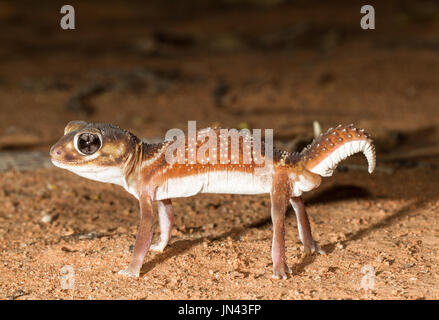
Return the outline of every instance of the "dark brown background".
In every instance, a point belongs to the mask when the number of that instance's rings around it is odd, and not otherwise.
[[[376,30],[361,30],[361,1],[199,0],[192,1],[73,1],[76,12],[76,30],[64,31],[59,27],[61,2],[0,1],[0,162],[0,253],[0,298],[18,299],[93,298],[198,298],[293,299],[346,298],[438,298],[438,162],[439,6],[436,1],[370,1],[376,11]],[[140,279],[126,279],[116,275],[130,260],[129,246],[134,242],[138,219],[138,203],[121,188],[89,181],[47,165],[48,147],[60,137],[67,122],[74,119],[114,123],[150,140],[160,138],[171,128],[186,128],[188,120],[197,120],[198,128],[218,123],[223,127],[273,128],[277,147],[294,148],[312,139],[312,121],[319,121],[323,129],[352,122],[370,132],[378,148],[378,170],[372,175],[366,174],[362,157],[352,157],[316,191],[305,196],[315,236],[328,255],[306,257],[298,241],[294,213],[287,213],[287,260],[294,273],[287,281],[271,279],[271,227],[268,196],[205,195],[174,201],[176,214],[174,235],[164,253],[148,253]],[[65,265],[75,266],[75,290],[60,289],[60,268]],[[368,264],[375,269],[375,288],[368,292],[361,289],[362,268]]]

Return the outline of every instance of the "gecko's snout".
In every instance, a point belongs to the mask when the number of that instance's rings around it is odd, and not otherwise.
[[[49,153],[51,158],[57,158],[61,156],[63,152],[59,146],[55,145],[53,145],[50,149]]]
[[[67,158],[68,158],[68,155],[65,150],[63,146],[57,143],[51,147],[49,153],[51,162],[56,166],[59,166],[59,164],[64,163],[65,163]]]

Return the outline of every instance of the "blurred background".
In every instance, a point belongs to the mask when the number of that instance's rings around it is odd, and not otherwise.
[[[344,299],[359,298],[438,299],[439,247],[438,143],[439,109],[439,1],[372,1],[256,0],[40,1],[0,1],[0,299],[134,298],[139,299],[213,299]],[[305,196],[314,236],[329,255],[306,257],[298,239],[295,215],[289,210],[286,221],[287,257],[294,274],[287,281],[275,282],[271,277],[270,245],[272,233],[269,196],[207,195],[173,200],[176,216],[171,242],[163,253],[148,253],[140,279],[122,281],[116,273],[128,263],[138,224],[138,201],[121,188],[88,180],[52,166],[48,158],[49,147],[61,137],[66,123],[76,120],[114,123],[152,141],[160,140],[171,127],[186,130],[188,120],[196,120],[198,128],[214,125],[230,128],[273,128],[276,147],[295,152],[313,139],[313,122],[318,122],[323,130],[350,122],[369,131],[376,144],[378,164],[373,176],[367,173],[364,159],[358,155],[341,163],[332,179],[324,179],[321,187]],[[62,265],[74,265],[77,275],[76,290],[63,290],[58,282]],[[362,30],[360,8],[366,4],[375,6],[375,30]],[[60,8],[67,3],[75,8],[75,30],[62,30]],[[366,265],[376,269],[376,284],[373,291],[359,290]]]
[[[380,151],[395,150],[411,139],[418,144],[429,144],[436,136],[435,129],[438,124],[439,40],[439,5],[437,1],[374,1],[366,3],[375,7],[376,30],[363,30],[360,26],[362,1],[238,0],[204,1],[200,0],[134,1],[76,1],[69,3],[75,7],[75,30],[62,30],[60,26],[62,1],[0,1],[0,150],[45,150],[60,137],[66,122],[75,119],[116,124],[142,137],[156,138],[163,137],[169,128],[187,129],[187,120],[197,120],[199,127],[217,124],[223,127],[273,128],[277,146],[291,149],[289,142],[299,136],[312,137],[312,121],[319,121],[323,130],[341,124],[353,123],[368,130],[377,140]]]

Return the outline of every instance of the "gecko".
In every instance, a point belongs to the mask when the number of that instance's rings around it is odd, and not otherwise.
[[[238,148],[231,148],[231,137],[217,140],[216,145],[206,153],[208,161],[192,161],[189,156],[189,151],[200,151],[203,145],[200,141],[189,141],[189,137],[184,138],[181,161],[169,161],[169,154],[176,156],[178,149],[170,151],[176,138],[157,143],[146,143],[130,132],[114,125],[102,123],[92,123],[76,120],[68,123],[64,130],[64,134],[50,149],[51,162],[56,166],[70,171],[78,175],[92,180],[120,185],[140,202],[140,220],[131,260],[127,268],[119,271],[120,275],[138,277],[146,254],[150,250],[163,252],[170,238],[174,215],[172,203],[173,198],[187,197],[202,193],[243,194],[269,194],[271,203],[271,216],[273,231],[271,254],[273,265],[273,278],[286,279],[291,270],[286,263],[285,244],[285,214],[290,203],[296,215],[299,238],[306,254],[324,253],[313,238],[309,220],[304,204],[302,194],[317,188],[320,184],[323,177],[331,176],[339,163],[355,153],[362,152],[368,161],[368,173],[373,173],[376,163],[376,154],[372,139],[368,133],[351,125],[340,125],[322,134],[300,152],[287,152],[274,149],[268,153],[262,147],[258,155],[250,149],[255,143],[251,134],[239,137]],[[157,243],[152,244],[154,218],[153,209],[153,201],[157,201],[160,236]],[[261,159],[270,164],[264,174],[256,174],[257,169],[261,167]],[[208,128],[215,136],[220,137],[220,128]],[[210,161],[215,158],[228,159],[227,161]],[[244,161],[245,155],[250,155],[249,161]]]

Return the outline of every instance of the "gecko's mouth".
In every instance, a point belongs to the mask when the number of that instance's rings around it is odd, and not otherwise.
[[[65,168],[63,167],[75,165],[77,161],[64,161],[66,160],[61,161],[56,159],[55,157],[51,156],[51,161],[55,166]]]
[[[92,171],[96,168],[91,168],[88,166],[83,166],[77,163],[79,162],[75,161],[60,161],[53,158],[51,158],[51,160],[52,164],[59,168],[66,169],[72,171]]]
[[[51,157],[50,159],[53,165],[57,166],[58,167],[62,166],[61,165],[61,163],[53,158]]]
[[[51,161],[53,165],[60,168],[67,169],[71,170],[74,165],[75,167],[75,162],[72,161],[71,163],[64,161],[60,162],[62,161],[57,160],[52,157],[51,156]]]
[[[99,175],[113,169],[119,172],[119,168],[105,167],[101,167],[94,165],[90,165],[78,163],[77,161],[60,161],[52,158],[51,161],[55,166],[60,168],[65,169],[81,176],[90,174],[95,175]]]

